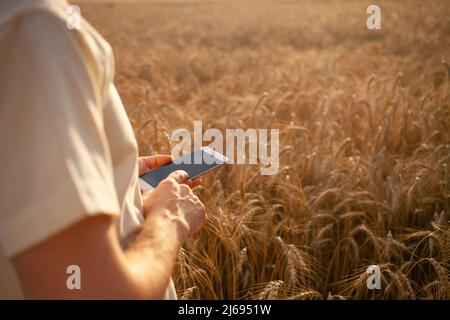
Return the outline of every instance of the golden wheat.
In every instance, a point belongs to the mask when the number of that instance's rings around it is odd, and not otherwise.
[[[141,154],[171,152],[170,132],[176,128],[192,128],[193,120],[202,120],[207,128],[276,128],[280,130],[280,172],[274,176],[260,176],[258,166],[230,166],[209,174],[198,192],[209,210],[209,221],[203,230],[186,244],[179,256],[174,276],[180,299],[449,299],[450,229],[450,191],[448,169],[450,162],[450,67],[448,63],[450,36],[446,1],[435,0],[422,6],[398,1],[382,2],[383,31],[365,30],[365,2],[306,1],[295,3],[206,3],[171,5],[162,3],[83,4],[83,13],[112,44],[117,62],[116,82],[136,133]],[[368,290],[366,267],[379,264],[382,276],[382,290]]]

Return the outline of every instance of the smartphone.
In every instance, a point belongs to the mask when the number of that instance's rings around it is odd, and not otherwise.
[[[186,171],[189,179],[193,179],[202,175],[211,170],[229,162],[229,159],[225,156],[208,147],[201,147],[201,148],[193,152],[187,154],[180,158],[154,169],[139,177],[139,184],[142,191],[146,191],[151,190],[157,187],[159,183],[172,173],[173,171],[180,170]]]

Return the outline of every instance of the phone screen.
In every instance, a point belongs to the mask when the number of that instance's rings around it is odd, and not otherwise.
[[[208,171],[225,163],[223,159],[214,156],[200,149],[183,156],[173,162],[170,162],[162,166],[148,172],[140,177],[142,179],[151,186],[155,187],[171,173],[177,170],[183,170],[187,172],[189,180],[197,177]]]

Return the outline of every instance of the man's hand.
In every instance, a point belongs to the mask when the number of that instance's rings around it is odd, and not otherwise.
[[[173,157],[169,155],[154,155],[152,156],[138,157],[139,176],[143,175],[149,171],[165,164],[168,163],[173,160]]]
[[[162,297],[167,287],[179,249],[188,235],[197,231],[206,219],[205,207],[185,183],[188,174],[182,171],[176,171],[163,181],[151,192],[143,193],[145,220],[143,226],[130,246],[124,251],[120,245],[113,215],[107,214],[99,214],[87,217],[34,246],[12,257],[12,261],[22,284],[25,298],[44,299],[158,299]],[[79,265],[81,272],[81,290],[69,290],[66,284],[67,279],[66,268],[73,264]],[[171,160],[170,156],[145,157],[144,162],[147,170]]]
[[[187,178],[187,172],[179,170],[172,173],[164,180],[154,190],[143,194],[143,207],[144,215],[150,223],[155,223],[154,220],[159,219],[175,222],[178,227],[179,242],[183,243],[188,235],[197,232],[206,219],[206,211],[204,205],[188,186],[184,184]]]
[[[151,170],[168,163],[173,160],[173,157],[169,155],[154,155],[152,156],[138,157],[139,176],[144,174]],[[199,177],[193,180],[187,179],[183,182],[192,188],[193,188],[202,184],[202,179]]]

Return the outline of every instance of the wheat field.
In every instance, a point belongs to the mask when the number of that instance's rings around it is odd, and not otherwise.
[[[231,165],[207,174],[197,193],[207,206],[209,219],[202,231],[188,241],[179,254],[174,277],[180,299],[450,299],[450,178],[450,21],[447,1],[377,1],[382,11],[382,30],[367,30],[366,25],[368,1],[316,1],[262,2],[213,1],[207,2],[159,2],[81,3],[82,15],[100,31],[113,47],[116,61],[116,83],[135,131],[141,154],[171,153],[170,133],[177,128],[192,129],[193,121],[202,119],[204,128],[275,128],[280,130],[280,172],[274,176],[261,176],[257,165]],[[379,265],[381,272],[381,289],[369,290],[366,285],[369,265]]]

